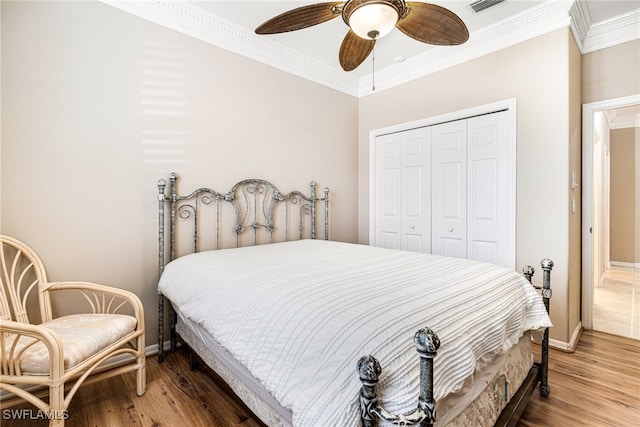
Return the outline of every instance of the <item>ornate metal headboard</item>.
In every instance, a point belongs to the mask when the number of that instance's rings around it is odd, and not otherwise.
[[[158,182],[159,222],[158,258],[159,274],[163,272],[165,264],[177,258],[179,252],[184,254],[213,249],[218,249],[309,238],[316,239],[316,230],[319,226],[318,216],[323,219],[322,236],[326,241],[329,237],[329,188],[324,188],[322,198],[316,197],[316,184],[311,182],[309,196],[297,191],[286,193],[281,192],[270,182],[259,179],[249,179],[238,182],[227,193],[221,193],[209,188],[200,188],[187,195],[178,195],[176,188],[178,178],[175,173],[170,173],[167,193],[167,181],[162,178]],[[163,347],[164,297],[159,295],[159,359],[162,360]],[[179,241],[178,237],[187,229],[188,236]],[[168,221],[168,239],[165,229]],[[172,332],[172,348],[175,345]],[[320,215],[317,204],[321,204]]]

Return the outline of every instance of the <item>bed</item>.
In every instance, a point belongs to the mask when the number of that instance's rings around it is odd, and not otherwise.
[[[164,359],[165,322],[168,326],[172,352],[179,341],[214,370],[267,426],[450,425],[455,426],[514,425],[533,389],[540,383],[541,395],[548,395],[547,368],[551,260],[542,260],[543,282],[540,296],[530,282],[533,268],[527,267],[524,275],[483,262],[394,250],[329,240],[329,189],[318,198],[314,182],[307,194],[299,191],[284,193],[265,180],[243,180],[224,193],[203,187],[183,196],[177,193],[177,175],[170,174],[168,195],[165,179],[158,182],[159,220],[159,361]],[[542,336],[542,361],[535,362],[531,352],[532,333]],[[206,211],[213,225],[205,226]]]

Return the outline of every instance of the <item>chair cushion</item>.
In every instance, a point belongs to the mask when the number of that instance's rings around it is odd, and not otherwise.
[[[71,368],[104,349],[135,330],[137,322],[133,316],[115,314],[76,314],[58,318],[40,325],[54,331],[62,341],[63,345],[65,371]],[[39,374],[46,375],[49,371],[49,354],[45,346],[41,341],[26,350],[20,361],[20,367],[23,374]],[[21,337],[16,349],[21,349],[27,346],[33,340],[28,337]],[[8,339],[5,344],[5,349],[9,349],[14,340]]]

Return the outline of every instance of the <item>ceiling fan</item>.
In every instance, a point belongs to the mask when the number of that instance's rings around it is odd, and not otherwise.
[[[348,0],[344,2],[329,2],[313,4],[296,8],[283,13],[265,22],[254,31],[261,35],[282,33],[307,28],[330,20],[341,15],[349,30],[340,46],[339,61],[344,71],[351,71],[358,67],[371,53],[377,40],[386,35],[395,27],[408,36],[423,43],[438,45],[459,45],[468,40],[469,34],[466,25],[456,14],[445,8],[434,4],[419,2],[407,2],[403,0]]]

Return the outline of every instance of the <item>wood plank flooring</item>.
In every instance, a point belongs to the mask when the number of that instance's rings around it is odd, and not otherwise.
[[[551,393],[548,398],[541,397],[536,390],[520,421],[519,426],[562,426],[599,427],[610,426],[615,427],[640,426],[640,341],[593,331],[584,331],[575,353],[566,353],[550,349],[549,378]]]
[[[189,427],[194,426],[221,427],[225,426],[260,427],[264,426],[222,386],[202,372],[189,370],[187,355],[179,351],[166,359],[160,366],[155,357],[148,359],[147,368],[148,385],[146,394],[140,398],[135,395],[135,374],[129,374],[82,387],[71,403],[67,425],[87,427],[172,426]],[[566,353],[552,349],[550,353],[550,373],[551,396],[544,398],[536,390],[518,425],[522,427],[613,426],[617,427],[640,426],[640,341],[588,331],[582,335],[576,353]],[[0,417],[1,427],[47,427],[47,420],[11,419],[11,410],[31,410],[33,415],[38,414],[29,404],[3,410]]]

